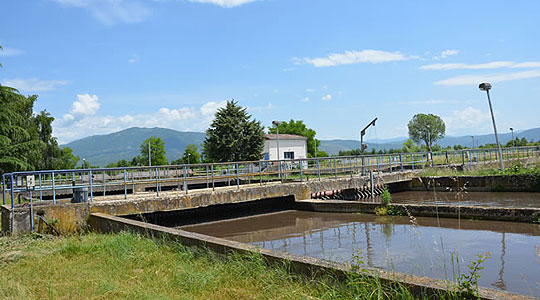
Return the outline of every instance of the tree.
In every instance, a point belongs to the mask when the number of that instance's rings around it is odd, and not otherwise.
[[[151,137],[143,141],[140,147],[141,154],[138,158],[138,164],[142,163],[143,165],[149,163],[149,152],[148,145],[150,144],[151,166],[163,165],[167,165],[168,163],[166,156],[165,144],[163,140],[159,137],[155,137],[151,136]]]
[[[201,162],[200,156],[201,155],[197,152],[198,148],[195,144],[189,144],[191,145],[187,145],[182,156],[178,159],[171,162],[171,164],[175,165],[178,164],[197,164]]]
[[[417,143],[424,142],[429,152],[431,152],[433,143],[445,136],[445,125],[443,120],[439,116],[432,114],[416,114],[411,120],[408,124],[409,135],[412,140]]]
[[[32,120],[32,112],[33,104],[38,96],[32,96],[26,97],[18,93],[16,89],[0,85],[0,173],[35,169],[34,163],[39,157],[43,144],[37,137],[35,127]]]
[[[56,138],[52,136],[52,123],[54,119],[48,112],[42,111],[38,114],[34,114],[33,110],[37,95],[27,96],[21,95],[16,89],[0,85],[0,173],[29,170],[58,169],[74,168],[80,158],[74,156],[71,149],[66,147],[62,149],[59,146]]]
[[[417,152],[419,151],[419,147],[416,145],[412,139],[409,139],[403,143],[403,152],[407,152],[408,153],[413,152]]]
[[[246,108],[241,107],[233,100],[227,102],[226,106],[218,110],[215,115],[215,118],[206,132],[206,138],[203,144],[203,152],[205,159],[216,162],[239,161],[248,161],[261,159],[264,146],[264,129],[260,122],[255,119],[251,120],[251,116],[246,112]]]
[[[312,129],[307,127],[302,120],[295,121],[292,119],[288,122],[281,122],[279,126],[279,133],[286,134],[293,134],[303,136],[307,138],[307,151],[309,157],[315,157],[315,148],[319,149],[320,141],[315,139],[316,132]],[[270,126],[268,132],[273,134],[277,133],[277,128]]]

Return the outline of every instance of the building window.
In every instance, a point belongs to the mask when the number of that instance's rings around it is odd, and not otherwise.
[[[287,159],[294,159],[294,152],[290,151],[292,152],[284,152],[284,158]]]

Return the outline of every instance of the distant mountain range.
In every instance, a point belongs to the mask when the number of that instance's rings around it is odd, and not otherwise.
[[[94,165],[100,166],[104,166],[109,163],[118,161],[122,159],[130,160],[134,157],[140,154],[140,147],[143,141],[151,136],[160,137],[164,140],[165,144],[167,158],[169,161],[177,159],[182,155],[187,145],[192,144],[199,146],[205,140],[205,134],[198,132],[182,132],[170,129],[160,128],[142,128],[134,127],[117,132],[105,135],[96,135],[77,140],[64,145],[72,148],[74,154]]]
[[[335,155],[339,153],[339,151],[345,151],[360,148],[360,140],[322,140],[319,149],[327,152],[331,155]],[[403,147],[403,143],[409,138],[403,137],[401,138],[397,138],[385,140],[379,139],[371,142],[368,140],[364,142],[368,145],[368,150],[374,149],[378,150],[382,149],[399,148]],[[458,137],[448,136],[438,141],[436,143],[443,147],[458,145],[462,145],[468,147],[472,147],[472,137],[470,136],[460,136]],[[514,136],[520,139],[524,137],[529,141],[536,141],[540,140],[540,128],[534,128],[518,132],[514,132]],[[486,144],[495,143],[494,134],[487,134],[485,135],[478,135],[474,136],[475,147]],[[505,144],[512,139],[512,133],[499,134],[499,139],[501,143]]]
[[[163,128],[142,128],[135,127],[105,135],[96,135],[77,140],[64,145],[72,148],[74,154],[94,165],[103,166],[109,163],[118,161],[122,159],[130,160],[140,154],[140,146],[144,140],[151,136],[160,137],[164,140],[168,161],[174,160],[180,157],[188,144],[194,144],[200,147],[205,138],[205,134],[200,132],[184,132]],[[321,140],[320,150],[326,151],[331,155],[335,155],[342,151],[357,149],[361,143],[357,140]],[[377,150],[395,148],[401,148],[407,137],[393,139],[366,141],[369,151],[372,147]],[[442,139],[437,143],[443,147],[459,144],[469,147],[473,145],[471,136],[453,137],[449,136]],[[535,128],[514,133],[516,137],[520,138],[524,137],[528,140],[540,141],[540,128]],[[495,142],[493,134],[475,136],[475,146]],[[500,142],[505,143],[511,139],[511,133],[499,134]]]

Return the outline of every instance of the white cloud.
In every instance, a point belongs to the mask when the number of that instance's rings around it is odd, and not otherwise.
[[[18,49],[6,47],[3,47],[2,51],[1,49],[0,52],[0,57],[16,56],[19,55],[24,54],[24,51]]]
[[[307,102],[311,99],[309,97],[305,97],[299,100],[302,102]]]
[[[77,100],[73,102],[69,113],[64,115],[61,123],[68,124],[73,122],[81,118],[81,117],[95,115],[101,104],[99,103],[97,95],[79,94],[77,96]]]
[[[101,104],[98,101],[97,95],[81,94],[77,96],[77,101],[73,102],[72,107],[70,113],[74,115],[95,115]]]
[[[514,80],[534,78],[540,77],[540,70],[530,70],[532,71],[527,71],[511,73],[486,74],[484,75],[462,75],[453,77],[435,82],[436,85],[450,86],[473,85],[477,85],[482,82],[488,82],[492,83],[499,82]]]
[[[135,23],[140,22],[147,18],[150,15],[151,11],[146,5],[139,1],[117,0],[53,0],[53,1],[63,5],[81,8],[88,10],[95,18],[104,24],[109,25],[113,25],[117,23]]]
[[[232,7],[240,6],[249,3],[257,1],[255,0],[188,0],[191,2],[208,3],[220,6],[229,8]]]
[[[374,64],[395,61],[403,61],[418,58],[414,56],[406,56],[398,51],[394,52],[390,52],[378,50],[366,49],[367,50],[355,51],[346,51],[343,53],[335,53],[331,54],[326,57],[312,58],[293,58],[293,62],[296,64],[305,63],[311,64],[316,67],[327,67],[347,64],[366,63],[370,63]]]
[[[442,51],[440,55],[438,56],[433,57],[433,59],[437,60],[447,58],[449,56],[457,55],[460,52],[457,50],[453,49],[450,49]]]
[[[325,101],[330,101],[332,99],[332,95],[330,94],[326,94],[328,95],[324,95],[321,99]]]
[[[496,61],[492,62],[478,64],[452,63],[444,64],[440,63],[421,66],[420,69],[425,70],[440,70],[444,71],[449,70],[465,70],[463,69],[472,70],[490,69],[503,68],[531,68],[540,67],[540,61],[534,61],[518,63],[510,61]]]
[[[306,89],[305,91],[309,93],[312,93],[316,91],[313,89]]]
[[[209,102],[203,105],[200,109],[201,114],[206,117],[207,116],[211,116],[213,119],[213,117],[219,108],[225,107],[227,102],[228,101],[224,100],[220,102]]]
[[[22,92],[38,92],[49,91],[61,86],[65,85],[69,82],[62,80],[40,80],[36,78],[24,79],[16,78],[14,79],[6,79],[2,80],[2,85],[16,88],[17,89]]]
[[[444,121],[449,132],[455,132],[459,129],[488,129],[490,125],[490,115],[488,111],[484,112],[470,106],[462,110],[454,110],[450,116],[442,117]]]

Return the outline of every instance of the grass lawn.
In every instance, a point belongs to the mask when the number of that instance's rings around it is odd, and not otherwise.
[[[30,235],[19,237],[0,237],[0,298],[5,299],[416,299],[400,285],[382,286],[378,280],[355,275],[341,282],[334,281],[331,277],[312,279],[290,273],[287,266],[267,266],[262,257],[255,255],[247,256],[233,255],[221,256],[208,251],[187,248],[178,243],[169,241],[157,241],[129,233],[113,234],[89,234],[60,237],[44,235]],[[444,298],[454,298],[451,293]]]

